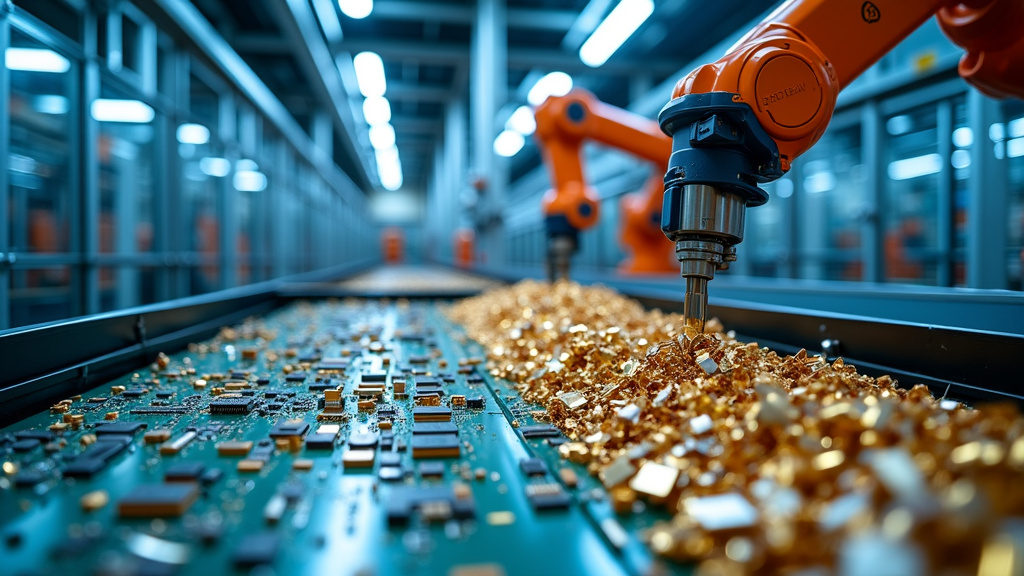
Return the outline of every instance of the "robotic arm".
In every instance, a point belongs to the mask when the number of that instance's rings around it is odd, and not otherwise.
[[[673,138],[673,149],[665,179],[662,231],[676,244],[676,253],[686,285],[684,312],[689,333],[702,332],[706,315],[708,281],[735,259],[735,245],[742,241],[745,209],[766,203],[768,195],[756,185],[777,179],[790,168],[791,162],[820,139],[832,116],[839,91],[935,13],[946,35],[968,50],[959,65],[960,74],[983,92],[996,98],[1024,94],[1024,2],[1013,0],[790,0],[758,25],[717,62],[699,67],[677,83],[671,100],[658,115],[663,130]]]
[[[585,90],[577,89],[562,97],[549,97],[535,112],[537,128],[535,133],[549,171],[553,186],[542,199],[548,243],[547,252],[548,275],[551,280],[568,279],[570,256],[578,247],[578,233],[591,227],[597,222],[599,209],[597,193],[585,182],[581,149],[585,140],[592,140],[623,150],[663,167],[669,158],[672,142],[659,130],[658,123],[601,102]],[[641,200],[636,208],[643,209],[652,203],[648,193],[648,201]],[[648,185],[644,190],[660,194],[661,186],[659,182],[655,191]]]

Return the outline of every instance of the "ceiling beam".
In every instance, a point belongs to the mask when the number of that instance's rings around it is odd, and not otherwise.
[[[471,6],[452,5],[442,2],[423,2],[407,0],[377,0],[374,4],[372,18],[411,21],[425,21],[449,24],[473,25],[475,17],[475,9]],[[508,27],[540,30],[565,31],[570,29],[578,16],[576,12],[567,10],[514,8],[508,8],[507,13]]]
[[[387,90],[386,95],[390,101],[446,102],[450,100],[453,94],[453,90],[451,86],[418,84],[389,80],[387,84]]]
[[[670,74],[680,71],[679,61],[668,59],[631,59],[617,58],[598,68],[588,67],[574,54],[558,50],[515,47],[509,47],[508,52],[508,67],[515,69],[531,69],[539,67],[562,70],[569,73],[586,73],[591,75],[612,74],[633,74],[639,69],[652,74]],[[342,48],[353,53],[368,51],[376,52],[386,60],[408,60],[432,64],[463,65],[468,63],[470,54],[468,45],[449,43],[432,43],[413,41],[399,41],[388,39],[357,39],[349,37],[342,44]]]
[[[393,116],[391,123],[395,129],[396,133],[400,135],[404,133],[414,134],[437,135],[441,133],[443,129],[443,124],[441,120],[437,119],[428,119],[419,117],[405,116]]]

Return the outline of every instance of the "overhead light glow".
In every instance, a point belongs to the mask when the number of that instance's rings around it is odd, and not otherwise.
[[[236,171],[233,180],[234,188],[240,191],[247,192],[260,192],[266,189],[267,185],[267,177],[263,173],[252,170],[247,170],[243,171]]]
[[[381,125],[371,126],[369,130],[369,137],[372,147],[376,150],[381,150],[394,147],[396,140],[394,128],[389,124],[379,124]]]
[[[961,127],[956,129],[952,133],[952,141],[955,146],[959,148],[965,148],[970,147],[973,143],[973,132],[971,128],[967,127]]]
[[[199,160],[199,165],[201,172],[209,176],[218,177],[225,177],[230,173],[231,167],[230,163],[227,159],[218,157],[204,157]]]
[[[968,168],[971,163],[970,153],[967,150],[959,149],[953,152],[951,156],[951,164],[955,169],[960,170]]]
[[[9,70],[52,73],[64,73],[70,69],[70,63],[68,59],[49,49],[17,48],[6,48],[5,55],[5,65]]]
[[[556,71],[548,74],[538,80],[528,93],[527,98],[530,105],[534,106],[538,106],[544,102],[549,96],[562,96],[568,93],[572,89],[573,83],[572,78],[564,72]]]
[[[909,132],[913,127],[913,122],[910,116],[906,115],[899,115],[890,118],[886,123],[886,129],[890,135],[900,135]]]
[[[69,102],[67,98],[60,95],[44,94],[36,96],[33,100],[33,108],[40,113],[54,115],[62,115],[68,113],[69,109]]]
[[[386,79],[382,60],[379,55],[373,52],[361,52],[353,57],[353,64],[357,79],[358,86],[362,95],[367,98],[375,96],[384,96],[386,89]]]
[[[776,196],[780,198],[788,198],[792,196],[794,187],[792,180],[786,179],[777,180],[775,188]]]
[[[392,191],[399,189],[403,183],[403,177],[401,164],[397,147],[393,146],[375,150],[375,156],[378,175],[382,186],[386,189]]]
[[[617,6],[613,9],[582,46],[579,52],[580,60],[590,67],[598,67],[604,64],[641,25],[650,17],[654,9],[654,4],[652,0],[621,0]]]
[[[505,128],[519,133],[525,136],[532,134],[536,129],[536,122],[533,110],[528,106],[521,106],[514,111],[505,124]]]
[[[91,114],[94,119],[101,122],[144,123],[151,122],[155,116],[155,112],[149,105],[137,100],[111,99],[97,99],[92,102],[91,109]]]
[[[826,170],[816,172],[807,176],[804,180],[804,187],[807,192],[813,194],[826,192],[835,188],[836,184],[836,178],[834,173],[830,170]]]
[[[392,113],[389,101],[384,96],[373,96],[365,99],[362,106],[363,113],[365,121],[371,126],[375,126],[381,124],[386,124],[390,122]]]
[[[177,138],[180,143],[187,144],[201,145],[209,142],[210,136],[210,132],[208,128],[200,124],[187,123],[179,126],[177,130]]]
[[[1007,141],[1006,146],[1006,156],[1012,158],[1024,156],[1024,137],[1019,137]]]
[[[1024,118],[1018,118],[1011,121],[1006,124],[1006,130],[1009,138],[1015,138],[1024,137]]]
[[[371,14],[373,9],[373,0],[339,0],[339,6],[343,14],[353,19],[361,19],[365,18]]]
[[[505,157],[511,157],[516,155],[524,146],[525,140],[522,134],[511,130],[504,130],[495,139],[493,145],[494,152],[500,156]]]
[[[936,153],[924,155],[891,162],[888,166],[887,171],[889,178],[897,181],[910,179],[937,173],[940,172],[942,165],[942,157]]]
[[[241,159],[236,162],[236,171],[258,171],[258,164],[254,161],[250,159]]]

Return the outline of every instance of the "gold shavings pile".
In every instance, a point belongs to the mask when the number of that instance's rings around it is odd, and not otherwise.
[[[514,382],[525,400],[544,405],[552,422],[572,440],[559,448],[564,458],[583,464],[602,481],[616,510],[626,515],[647,505],[663,507],[675,515],[644,533],[656,554],[679,561],[700,561],[697,573],[730,575],[788,573],[869,575],[884,574],[1020,574],[1024,560],[1024,446],[1024,421],[1013,406],[1000,405],[974,410],[952,401],[934,399],[923,385],[901,390],[889,377],[874,378],[857,374],[855,367],[802,352],[791,357],[731,338],[714,321],[709,332],[691,339],[683,335],[682,316],[649,311],[608,289],[527,281],[454,304],[449,315],[487,348],[492,375]]]

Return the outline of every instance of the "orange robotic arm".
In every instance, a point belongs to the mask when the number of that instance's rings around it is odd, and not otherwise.
[[[662,229],[673,242],[687,286],[684,307],[689,327],[701,330],[706,313],[707,283],[735,257],[735,245],[741,241],[746,207],[763,204],[769,198],[756,184],[774,180],[788,170],[792,161],[818,141],[831,119],[838,92],[936,12],[945,34],[969,50],[959,65],[961,74],[989,95],[1002,96],[1024,93],[1024,37],[1019,33],[1024,23],[1024,2],[1014,0],[793,0],[785,3],[743,38],[720,61],[699,67],[677,83],[672,98],[658,117],[662,127],[673,139],[673,151],[666,174]]]
[[[549,275],[554,279],[568,277],[568,258],[577,248],[578,232],[592,227],[598,221],[599,209],[597,194],[586,184],[581,151],[584,142],[590,140],[623,150],[660,166],[665,166],[671,152],[672,141],[662,133],[656,122],[599,101],[590,92],[577,89],[562,97],[549,97],[535,112],[537,128],[535,136],[539,144],[553,184],[542,200],[548,239],[548,259]]]

